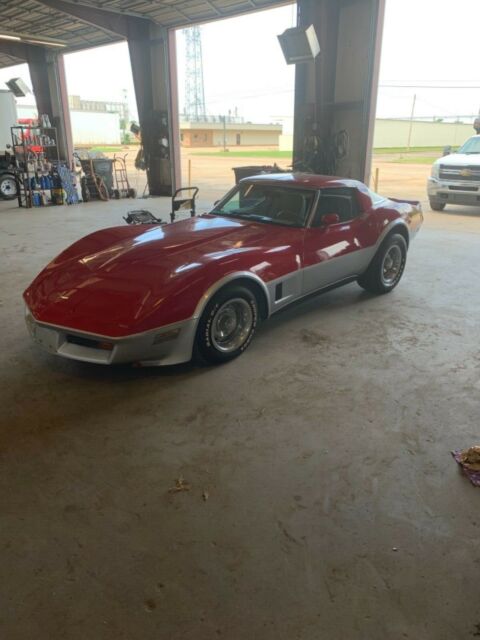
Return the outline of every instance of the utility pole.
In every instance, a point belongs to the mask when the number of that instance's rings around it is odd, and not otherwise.
[[[226,116],[224,115],[222,116],[223,126],[223,150],[225,153],[226,149]]]
[[[411,140],[413,125],[413,121],[415,108],[416,100],[416,95],[415,93],[413,97],[412,106],[410,120],[409,131],[408,136],[407,151],[410,151],[411,144]]]

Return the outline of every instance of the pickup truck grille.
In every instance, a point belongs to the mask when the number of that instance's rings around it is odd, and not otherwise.
[[[462,166],[440,165],[439,178],[445,180],[450,180],[466,182],[480,182],[480,166]]]

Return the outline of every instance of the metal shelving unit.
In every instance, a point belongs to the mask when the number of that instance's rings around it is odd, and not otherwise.
[[[15,169],[18,193],[18,206],[29,208],[34,206],[34,192],[37,190],[32,187],[32,179],[37,183],[42,175],[49,175],[53,163],[60,164],[57,142],[57,129],[53,127],[47,127],[27,125],[16,125],[11,127],[12,145],[15,161]]]

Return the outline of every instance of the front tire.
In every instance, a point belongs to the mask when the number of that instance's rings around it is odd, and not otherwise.
[[[377,294],[383,294],[388,293],[394,289],[400,281],[405,267],[407,254],[407,244],[405,238],[399,234],[392,234],[386,238],[364,274],[358,280],[358,284],[367,291]]]
[[[218,291],[207,305],[200,319],[197,331],[195,346],[195,353],[198,359],[206,363],[215,364],[229,361],[241,355],[248,347],[255,333],[259,316],[259,306],[255,295],[248,287],[232,284]]]
[[[440,200],[433,199],[429,199],[430,208],[435,211],[442,211],[445,209],[446,203]]]

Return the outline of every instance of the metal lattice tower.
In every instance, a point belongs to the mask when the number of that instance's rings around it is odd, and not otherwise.
[[[186,64],[185,87],[185,115],[188,120],[201,120],[206,116],[203,76],[202,47],[201,44],[201,32],[199,26],[194,26],[183,30],[185,36],[186,46]]]

